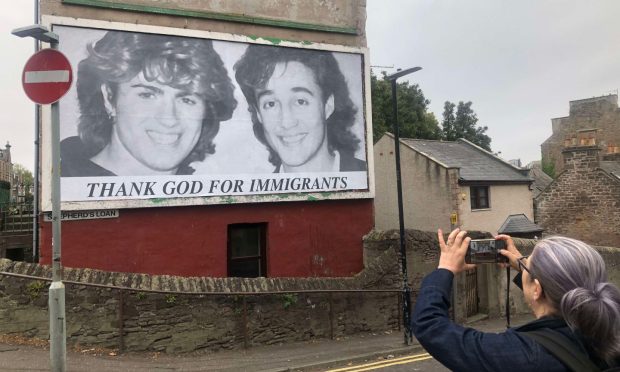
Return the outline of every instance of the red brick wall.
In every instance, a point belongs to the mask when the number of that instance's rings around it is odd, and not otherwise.
[[[269,277],[350,276],[361,271],[363,264],[362,237],[373,228],[372,199],[303,202],[268,203],[135,209],[121,209],[119,218],[109,219],[66,221],[62,223],[62,266],[100,269],[110,271],[187,276],[227,277],[227,225],[237,223],[267,223],[267,271]],[[51,263],[51,249],[52,231],[50,222],[42,222],[41,227],[41,264]]]

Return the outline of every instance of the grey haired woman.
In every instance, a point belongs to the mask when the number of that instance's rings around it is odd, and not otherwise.
[[[437,231],[441,251],[438,269],[431,273],[423,280],[412,319],[414,334],[418,340],[433,357],[453,371],[563,371],[577,369],[562,362],[542,344],[527,335],[531,331],[552,330],[568,341],[578,354],[582,354],[593,363],[592,370],[620,367],[620,291],[617,286],[608,282],[605,264],[600,254],[586,243],[573,239],[561,237],[551,237],[538,242],[529,256],[521,256],[510,236],[502,235],[495,237],[506,241],[507,249],[500,252],[509,259],[510,266],[519,271],[514,283],[522,287],[524,297],[537,320],[499,334],[482,332],[455,324],[449,319],[450,293],[454,275],[473,266],[465,263],[464,259],[470,240],[466,232],[455,229],[444,242],[442,231]]]

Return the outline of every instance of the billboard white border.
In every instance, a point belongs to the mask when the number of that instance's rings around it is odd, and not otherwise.
[[[180,28],[157,26],[43,15],[40,23],[51,29],[56,25],[91,28],[108,30],[109,29],[125,31],[192,37],[256,44],[261,44],[359,54],[363,59],[363,74],[364,94],[363,111],[365,118],[366,159],[368,174],[368,190],[313,193],[295,193],[237,196],[223,196],[153,199],[147,199],[61,202],[61,210],[112,209],[207,205],[297,201],[340,200],[345,199],[367,199],[374,198],[375,191],[371,105],[370,62],[368,49],[364,47],[355,47],[320,43],[281,41],[276,44],[269,40],[261,38],[252,38],[241,35]],[[41,211],[48,211],[52,210],[51,191],[51,105],[42,105],[41,110]]]

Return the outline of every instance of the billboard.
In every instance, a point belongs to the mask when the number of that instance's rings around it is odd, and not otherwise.
[[[319,199],[368,198],[373,197],[369,89],[369,70],[366,49],[329,45],[273,41],[202,31],[44,16],[44,20],[59,37],[59,48],[72,62],[75,84],[60,102],[61,196],[63,210],[233,203]],[[47,108],[43,116],[43,210],[51,209],[49,188],[51,161]]]

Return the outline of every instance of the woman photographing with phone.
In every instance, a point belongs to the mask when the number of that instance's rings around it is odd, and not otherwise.
[[[604,261],[598,252],[588,245],[578,240],[561,237],[551,237],[538,242],[529,257],[522,257],[509,236],[501,235],[496,238],[506,241],[506,249],[499,252],[508,258],[510,267],[519,271],[513,282],[522,288],[525,301],[531,309],[536,319],[522,326],[509,329],[502,333],[486,333],[457,325],[449,319],[450,294],[454,275],[474,266],[464,262],[470,239],[466,232],[456,229],[450,233],[446,242],[440,229],[437,233],[441,251],[438,268],[423,279],[412,318],[413,332],[420,343],[434,358],[452,370],[459,371],[532,371],[603,370],[620,366],[620,290],[613,284],[608,282]],[[550,349],[549,344],[533,337],[540,333],[558,339],[572,351],[567,353],[584,363],[575,368],[575,363],[563,362]]]

